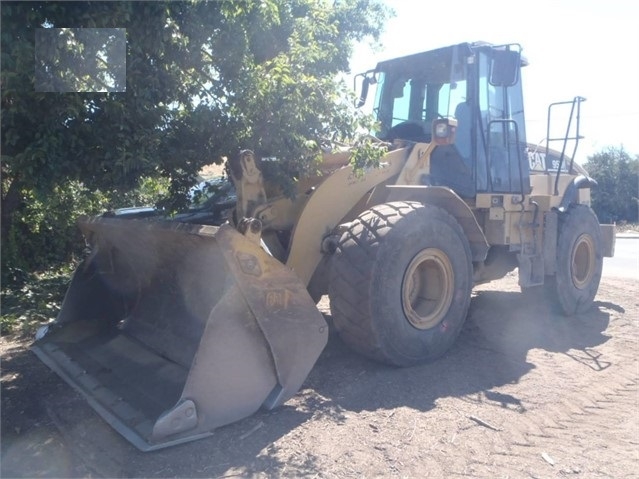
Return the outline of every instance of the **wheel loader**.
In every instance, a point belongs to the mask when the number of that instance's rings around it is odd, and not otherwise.
[[[350,150],[327,152],[317,176],[299,179],[295,195],[285,195],[263,177],[264,164],[248,149],[232,160],[229,168],[238,199],[230,221],[218,226],[184,222],[96,217],[79,222],[91,252],[75,272],[57,320],[39,330],[32,348],[37,356],[86,397],[89,403],[118,431],[142,451],[157,449],[211,435],[215,428],[282,404],[298,391],[327,342],[328,326],[315,304],[325,293],[330,297],[332,322],[342,340],[359,353],[388,365],[409,366],[438,358],[454,343],[468,313],[472,286],[500,278],[517,268],[522,292],[544,296],[567,315],[577,315],[591,308],[600,281],[603,257],[614,254],[614,226],[600,225],[590,206],[590,190],[597,184],[574,160],[578,140],[581,97],[549,106],[547,139],[538,145],[527,142],[520,68],[527,65],[518,44],[464,43],[378,63],[376,68],[356,77],[361,105],[371,93],[379,127],[374,137],[389,148],[379,163],[359,171],[350,166]],[[560,135],[550,121],[566,109]]]

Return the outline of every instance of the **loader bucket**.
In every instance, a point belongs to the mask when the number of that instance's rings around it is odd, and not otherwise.
[[[326,344],[328,329],[324,319],[295,273],[269,255],[257,244],[228,225],[217,227],[165,222],[95,218],[81,222],[80,227],[92,246],[92,252],[75,273],[56,321],[40,330],[31,349],[39,358],[85,396],[94,409],[119,432],[141,450],[153,450],[210,435],[214,428],[233,422],[252,414],[262,406],[268,409],[278,406],[297,392]]]

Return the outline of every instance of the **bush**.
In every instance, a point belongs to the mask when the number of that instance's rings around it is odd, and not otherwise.
[[[52,269],[41,274],[26,273],[20,270],[13,270],[14,280],[8,288],[4,285],[1,293],[2,307],[2,313],[0,317],[0,334],[4,335],[11,333],[19,332],[25,335],[30,335],[42,324],[52,321],[57,316],[65,293],[68,288],[71,275],[75,265],[69,264],[63,267]]]
[[[83,215],[95,215],[111,209],[128,206],[153,205],[167,192],[168,180],[145,179],[141,180],[139,188],[129,193],[90,191],[78,182],[69,182],[64,187],[58,186],[45,196],[26,189],[21,192],[21,206],[16,212],[7,236],[7,240],[2,243],[2,288],[20,284],[26,271],[33,272],[48,270],[66,264],[82,255],[84,248],[83,238],[77,226],[77,219]]]
[[[617,223],[622,222],[637,223],[639,214],[639,156],[632,157],[622,148],[610,147],[589,157],[584,167],[588,171],[589,175],[597,181],[598,185],[592,192],[592,206],[600,221],[607,223]]]

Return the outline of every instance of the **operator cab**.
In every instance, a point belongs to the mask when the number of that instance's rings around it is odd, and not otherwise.
[[[478,192],[529,193],[529,166],[525,152],[526,138],[520,68],[527,64],[522,58],[519,45],[494,46],[486,43],[464,43],[457,45],[381,62],[373,70],[359,76],[362,80],[361,94],[358,106],[364,105],[370,85],[377,85],[373,110],[379,124],[379,131],[373,132],[381,139],[392,143],[396,141],[428,143],[432,141],[432,125],[435,120],[452,117],[457,123],[454,144],[435,147],[431,156],[431,173],[421,183],[447,186],[455,190],[461,197],[474,197]]]

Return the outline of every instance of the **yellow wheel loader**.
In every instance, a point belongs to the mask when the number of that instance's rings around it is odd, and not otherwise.
[[[314,303],[324,294],[329,294],[334,325],[343,341],[362,354],[390,365],[407,366],[438,358],[455,342],[467,314],[473,285],[497,279],[518,267],[520,288],[527,293],[541,292],[568,316],[591,308],[601,276],[603,257],[614,254],[614,227],[600,224],[590,207],[590,190],[596,184],[574,160],[579,134],[580,97],[549,107],[549,124],[557,109],[569,109],[566,133],[554,138],[549,125],[545,146],[527,144],[520,70],[526,63],[518,46],[465,43],[379,63],[375,69],[358,76],[362,104],[373,86],[374,108],[381,129],[375,135],[390,148],[377,166],[354,172],[348,150],[326,153],[320,175],[299,180],[294,197],[282,196],[276,187],[264,181],[261,162],[248,150],[232,160],[230,168],[238,199],[231,221],[216,227],[183,222],[99,217],[80,222],[91,252],[75,273],[57,320],[39,331],[32,349],[42,360],[79,391],[111,425],[141,450],[156,449],[210,435],[215,428],[246,417],[260,408],[277,407],[297,392],[326,344],[328,327]]]

